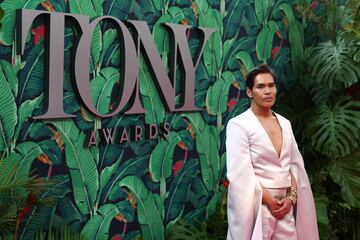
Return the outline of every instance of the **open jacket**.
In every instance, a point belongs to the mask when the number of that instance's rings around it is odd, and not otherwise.
[[[227,157],[227,177],[230,183],[228,191],[228,224],[229,226],[227,240],[262,240],[262,218],[261,214],[262,194],[262,187],[269,188],[281,188],[290,186],[289,169],[294,176],[297,182],[297,188],[298,192],[297,201],[294,210],[298,240],[319,240],[317,225],[315,206],[309,180],[304,167],[303,159],[298,149],[296,141],[293,134],[290,122],[285,118],[280,115],[275,113],[282,130],[283,142],[280,157],[278,156],[272,143],[265,130],[253,112],[249,108],[248,110],[229,121],[226,131],[227,133],[226,145]]]

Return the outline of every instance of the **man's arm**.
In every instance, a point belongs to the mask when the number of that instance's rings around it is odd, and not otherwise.
[[[227,164],[227,177],[230,183],[228,190],[228,225],[229,227],[227,239],[229,240],[244,239],[251,239],[254,229],[254,222],[256,222],[256,215],[261,205],[261,189],[257,190],[258,183],[252,166],[248,134],[245,127],[240,123],[231,119],[227,126],[226,148]],[[257,192],[259,196],[255,196]]]

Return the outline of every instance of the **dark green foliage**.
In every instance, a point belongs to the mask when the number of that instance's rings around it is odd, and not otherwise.
[[[165,207],[166,211],[164,220],[167,225],[170,221],[171,222],[170,226],[180,218],[181,214],[184,210],[187,197],[192,181],[200,171],[199,166],[199,161],[192,159],[186,162],[183,167],[177,174],[169,189],[169,194],[167,199],[165,202]]]
[[[42,93],[44,81],[44,46],[39,42],[37,45],[30,50],[26,63],[23,69],[19,73],[19,87],[17,99],[17,103],[22,103],[26,100],[32,99],[38,96]]]
[[[79,233],[75,232],[68,227],[64,226],[66,227],[61,227],[56,229],[52,229],[48,232],[46,233],[42,232],[38,232],[36,235],[35,240],[56,240],[60,239],[65,240],[85,240],[86,238],[82,235]]]
[[[225,131],[228,120],[249,108],[249,102],[245,95],[245,75],[258,63],[269,63],[278,76],[278,94],[283,98],[276,108],[291,120],[313,182],[319,217],[319,224],[322,237],[355,238],[359,236],[359,225],[355,220],[346,225],[336,224],[334,219],[343,217],[345,213],[356,214],[359,208],[358,183],[359,104],[353,89],[360,76],[358,65],[360,59],[358,22],[352,20],[350,13],[356,14],[354,20],[359,20],[356,1],[348,4],[354,7],[351,11],[342,3],[319,2],[317,6],[308,1],[304,1],[264,0],[245,1],[241,0],[192,0],[139,0],[133,1],[111,0],[57,0],[41,1],[3,0],[0,5],[4,13],[0,35],[0,83],[1,87],[0,104],[0,164],[12,162],[0,172],[14,174],[0,179],[16,188],[16,182],[26,178],[13,193],[6,192],[6,197],[17,197],[2,208],[0,228],[8,229],[0,236],[13,237],[16,220],[16,212],[23,207],[26,191],[35,191],[33,181],[41,188],[45,184],[27,176],[35,172],[47,177],[46,185],[63,177],[67,183],[57,186],[62,192],[56,193],[46,189],[37,195],[41,199],[51,195],[55,198],[49,205],[33,207],[18,227],[19,238],[30,239],[35,235],[40,239],[109,239],[113,236],[130,239],[223,239],[226,233],[225,196],[224,180],[226,176]],[[139,96],[146,113],[139,115],[125,115],[121,113],[111,118],[97,118],[83,107],[79,98],[75,95],[71,71],[72,57],[79,32],[67,25],[65,30],[64,97],[65,112],[77,115],[73,120],[36,120],[31,118],[44,112],[45,45],[42,34],[29,30],[24,56],[15,55],[15,9],[36,9],[84,15],[92,18],[109,15],[122,20],[138,20],[147,21],[164,67],[168,72],[170,53],[169,35],[162,23],[173,23],[217,29],[208,41],[195,73],[195,103],[202,111],[194,113],[167,112],[164,106],[147,62],[139,56]],[[95,109],[104,115],[114,111],[119,99],[117,92],[123,83],[120,60],[120,39],[112,21],[105,20],[98,25],[93,34],[89,63],[90,93]],[[103,128],[120,129],[138,125],[144,130],[146,124],[160,124],[166,122],[170,123],[170,133],[166,136],[120,144],[84,147],[85,134]],[[198,36],[193,30],[186,34],[193,59],[199,46]],[[181,62],[178,61],[176,80],[176,101],[180,103],[181,71]],[[329,191],[333,191],[334,195],[323,196]],[[33,27],[42,25],[41,19]],[[323,28],[327,28],[324,35],[320,35]],[[324,41],[312,49],[319,40]]]

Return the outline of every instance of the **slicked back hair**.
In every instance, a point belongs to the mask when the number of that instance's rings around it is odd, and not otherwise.
[[[254,86],[254,81],[257,75],[267,73],[271,74],[274,80],[274,83],[276,83],[276,76],[273,70],[266,64],[260,64],[252,69],[247,75],[246,80],[246,87],[252,90]]]

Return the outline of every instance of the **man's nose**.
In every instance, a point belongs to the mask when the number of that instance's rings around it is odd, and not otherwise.
[[[265,94],[270,93],[270,88],[267,86],[265,86],[265,93],[267,93]]]

